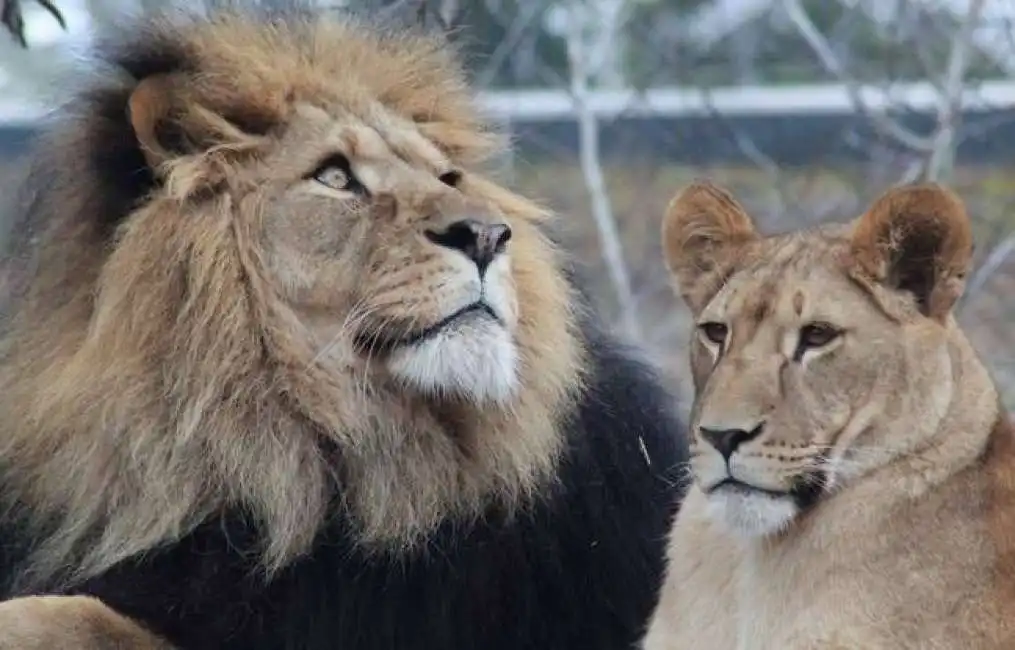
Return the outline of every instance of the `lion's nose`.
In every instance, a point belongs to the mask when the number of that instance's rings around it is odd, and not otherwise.
[[[740,445],[756,438],[761,434],[764,425],[760,424],[750,430],[740,429],[712,429],[704,427],[699,428],[702,437],[718,451],[727,461]]]
[[[510,227],[504,223],[485,223],[471,219],[464,219],[453,223],[441,231],[428,230],[425,235],[434,243],[447,248],[461,252],[474,262],[482,275],[493,260],[504,251],[512,233]]]

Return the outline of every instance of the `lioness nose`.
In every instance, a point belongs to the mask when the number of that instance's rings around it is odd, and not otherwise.
[[[718,451],[727,461],[740,445],[758,437],[761,433],[764,424],[759,424],[753,430],[735,429],[712,429],[704,427],[699,428],[702,437]]]
[[[474,262],[482,275],[497,255],[503,252],[512,234],[509,225],[502,223],[485,223],[470,219],[453,222],[443,231],[427,231],[426,235],[433,242],[441,246],[462,252]]]

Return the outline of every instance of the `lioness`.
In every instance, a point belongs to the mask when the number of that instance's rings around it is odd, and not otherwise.
[[[691,468],[694,482],[672,532],[667,581],[643,645],[645,650],[1015,649],[1015,447],[1011,422],[999,404],[998,390],[954,318],[953,307],[962,293],[974,243],[964,206],[952,192],[931,184],[889,190],[856,222],[768,237],[758,234],[747,214],[728,193],[708,183],[697,183],[671,201],[662,230],[668,268],[698,324],[690,355],[696,393],[692,416]]]

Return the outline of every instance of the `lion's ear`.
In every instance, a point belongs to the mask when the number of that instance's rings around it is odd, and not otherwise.
[[[663,252],[667,267],[674,276],[680,293],[693,311],[700,310],[718,287],[717,273],[732,261],[741,246],[759,237],[751,219],[737,201],[725,190],[707,181],[697,181],[673,198],[667,208],[662,225]]]
[[[173,111],[173,94],[172,79],[167,75],[153,75],[142,80],[131,93],[128,101],[127,114],[142,152],[149,166],[155,169],[173,157],[171,143],[166,142],[166,129],[169,124]]]
[[[887,288],[912,294],[921,312],[926,316],[940,320],[945,318],[963,292],[973,253],[973,240],[970,222],[962,201],[956,194],[936,184],[921,184],[892,189],[881,196],[856,223],[852,236],[851,248],[853,261],[865,275]]]
[[[149,166],[157,171],[164,163],[183,156],[201,153],[218,146],[242,147],[256,142],[257,138],[267,133],[274,123],[276,115],[270,102],[265,101],[265,105],[229,110],[212,110],[190,92],[181,77],[170,74],[156,74],[141,80],[128,98],[127,115],[140,147]]]

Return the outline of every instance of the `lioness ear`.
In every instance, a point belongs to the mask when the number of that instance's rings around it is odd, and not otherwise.
[[[753,222],[737,201],[725,190],[707,181],[698,181],[689,186],[671,200],[663,220],[662,235],[665,263],[674,276],[681,294],[692,311],[699,311],[719,287],[721,270],[728,265],[736,251],[743,245],[758,238]]]
[[[870,278],[888,288],[911,293],[924,316],[942,320],[948,314],[962,293],[973,252],[973,241],[970,223],[961,199],[950,191],[936,184],[922,184],[893,189],[883,194],[857,222],[853,232],[851,246],[854,263]]]

